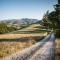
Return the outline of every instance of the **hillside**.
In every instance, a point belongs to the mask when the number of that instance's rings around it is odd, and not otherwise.
[[[24,18],[22,19],[17,19],[5,20],[0,21],[1,22],[11,24],[21,24],[19,25],[24,24],[30,24],[35,23],[40,20],[36,19],[34,19]]]

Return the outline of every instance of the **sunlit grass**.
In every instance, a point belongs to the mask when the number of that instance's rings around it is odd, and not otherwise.
[[[60,54],[60,39],[56,39],[56,48],[57,52],[59,52]]]
[[[7,41],[4,42],[4,41],[0,42],[0,52],[0,57],[4,57],[15,53],[19,51],[22,51],[23,49],[31,46],[37,42],[41,40],[39,39],[43,36],[46,36],[46,34],[47,36],[46,31],[44,31],[40,30],[40,24],[34,24],[30,25],[30,26],[17,31],[11,33],[5,34],[0,35],[0,40],[1,41],[1,39],[5,39],[6,40],[7,38]],[[22,41],[18,40],[20,41],[16,40],[17,38],[22,40]],[[14,41],[10,41],[13,39],[16,39]],[[25,38],[29,37],[28,38],[28,39]],[[14,35],[14,33],[15,33],[15,34]],[[23,34],[22,35],[22,33],[23,33]],[[26,34],[25,35],[25,33],[26,33]],[[33,37],[35,38],[32,38]],[[23,38],[24,39],[22,39],[22,38]],[[8,39],[9,39],[10,40],[8,40]]]
[[[60,39],[56,39],[55,44],[56,44],[55,47],[56,45],[55,54],[55,60],[60,60]]]
[[[0,58],[3,57],[10,55],[19,51],[24,50],[22,49],[32,46],[35,42],[36,44],[36,41],[32,39],[32,40],[21,42],[0,42]]]

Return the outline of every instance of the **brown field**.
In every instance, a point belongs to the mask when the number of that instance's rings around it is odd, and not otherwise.
[[[39,35],[35,36],[37,35],[32,36],[27,34],[27,36],[21,35],[21,37],[19,33],[18,36],[14,34],[15,35],[11,34],[11,36],[7,35],[2,35],[0,37],[2,37],[2,40],[0,38],[0,58],[10,55],[19,51],[23,50],[23,49],[31,46],[42,39],[43,37]],[[18,37],[19,36],[19,39],[14,39],[17,38]],[[3,39],[5,38],[6,36],[6,39]],[[3,37],[4,36],[4,38]],[[17,36],[17,37],[16,37],[16,36]]]
[[[60,39],[56,39],[56,47],[58,52],[60,53],[60,49],[59,51],[60,47]]]
[[[56,45],[55,56],[55,60],[60,60],[60,39],[56,39],[55,43],[56,41]]]
[[[29,34],[0,34],[0,39],[11,39],[18,38],[27,37],[38,36],[46,36],[47,35],[46,31],[45,33],[35,33],[31,34],[33,33]]]
[[[23,50],[24,48],[30,47],[32,45],[37,42],[36,40],[40,40],[40,38],[41,36],[46,36],[47,34],[46,32],[42,32],[42,33],[40,32],[40,33],[31,33],[29,34],[29,33],[27,33],[25,34],[23,33],[22,35],[21,33],[19,34],[20,31],[33,31],[35,30],[38,29],[38,28],[35,28],[40,26],[40,24],[37,25],[38,24],[30,25],[29,27],[20,30],[22,30],[16,31],[17,34],[13,34],[14,32],[11,33],[7,33],[7,34],[0,34],[0,58],[10,55],[17,52]],[[32,38],[33,36],[34,38]],[[27,39],[27,38],[29,38]],[[19,39],[17,40],[17,39]],[[23,40],[21,41],[21,40]],[[40,28],[39,28],[40,29]],[[17,32],[18,32],[18,33]]]
[[[25,48],[29,47],[35,43],[36,41],[32,39],[31,40],[22,42],[17,42],[19,41],[15,42],[16,41],[12,42],[14,41],[10,42],[9,41],[7,42],[8,41],[4,42],[0,42],[0,58],[4,57],[17,52],[23,50]]]

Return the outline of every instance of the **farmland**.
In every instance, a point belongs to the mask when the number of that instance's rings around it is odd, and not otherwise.
[[[3,57],[13,54],[26,48],[31,46],[42,39],[43,37],[47,35],[47,31],[45,30],[40,30],[41,28],[40,24],[33,24],[29,26],[20,30],[15,31],[4,34],[0,34],[0,58]],[[41,31],[38,31],[39,30]],[[36,32],[33,32],[34,31]]]
[[[0,58],[6,56],[10,55],[19,51],[23,50],[23,49],[28,47],[32,45],[33,43],[33,41],[28,41],[24,42],[0,42]],[[35,41],[34,40],[34,42],[35,42]]]
[[[18,39],[10,39],[12,38],[6,39],[0,39],[0,57],[2,57],[10,55],[17,52],[22,50],[33,45],[34,44],[44,38],[44,36],[34,36],[30,37],[32,36],[28,37],[29,36],[25,37],[22,37]]]
[[[32,24],[30,25],[25,28],[15,31],[8,33],[11,34],[9,33],[14,34],[34,34],[34,33],[38,34],[41,33],[39,34],[43,33],[42,34],[47,32],[48,31],[49,32],[51,30],[44,29],[44,27],[39,24]]]

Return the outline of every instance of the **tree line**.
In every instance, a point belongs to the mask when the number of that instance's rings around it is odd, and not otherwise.
[[[13,31],[14,31],[16,30],[17,29],[11,26],[9,28],[6,23],[0,23],[0,34],[7,33]]]
[[[56,37],[60,38],[60,7],[59,9],[60,5],[59,7],[56,7],[55,10],[51,12],[47,11],[44,15],[42,21],[43,19],[43,26],[44,26],[49,29],[53,29],[53,30],[55,33]]]

